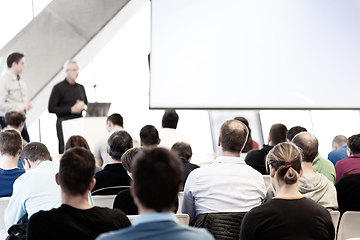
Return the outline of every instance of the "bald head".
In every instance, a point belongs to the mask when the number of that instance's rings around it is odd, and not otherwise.
[[[335,136],[332,142],[332,147],[333,149],[337,149],[342,147],[346,145],[347,143],[347,138],[343,135],[338,135],[336,136]]]
[[[248,128],[241,122],[237,120],[229,120],[222,124],[222,125],[220,129],[220,134],[219,138],[220,146],[221,147],[223,152],[229,152],[233,154],[237,154],[239,155],[245,144],[248,136]]]
[[[302,150],[303,154],[303,161],[306,162],[313,162],[318,152],[318,142],[317,138],[313,135],[307,132],[302,132],[298,134],[292,139],[292,143],[299,147]]]

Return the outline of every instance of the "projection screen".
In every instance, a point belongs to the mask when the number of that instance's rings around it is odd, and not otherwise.
[[[150,88],[150,108],[219,109],[360,109],[360,1],[354,0],[340,1],[336,0],[181,0],[152,0],[151,25]]]

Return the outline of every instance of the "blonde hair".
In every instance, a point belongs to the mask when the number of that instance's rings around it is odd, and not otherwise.
[[[269,152],[266,158],[267,164],[273,166],[276,172],[276,177],[278,181],[282,181],[286,184],[295,184],[299,178],[299,174],[301,170],[302,152],[298,147],[293,144],[289,143],[279,143]]]

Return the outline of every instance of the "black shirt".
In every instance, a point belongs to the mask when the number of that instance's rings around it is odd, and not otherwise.
[[[342,214],[347,211],[360,211],[360,173],[355,173],[357,174],[350,174],[342,176],[336,183],[335,185],[337,192],[337,197],[339,208],[340,213]]]
[[[185,183],[188,176],[190,172],[197,168],[199,168],[199,166],[194,164],[190,163],[183,159],[181,159],[183,164],[184,169],[183,174],[183,188],[185,185]]]
[[[325,208],[304,197],[300,199],[273,199],[266,203],[252,209],[246,214],[242,223],[240,234],[240,240],[250,240],[254,239],[261,240],[267,240],[271,239],[286,240],[290,239],[295,240],[334,240],[335,232],[330,213]]]
[[[245,160],[246,164],[247,164],[252,167],[259,172],[264,175],[269,173],[266,171],[265,158],[266,156],[273,147],[273,146],[266,145],[264,144],[262,149],[258,150],[251,150],[246,156]]]
[[[52,90],[49,101],[48,108],[50,113],[56,113],[57,117],[66,118],[70,118],[81,117],[81,114],[71,114],[71,108],[76,102],[78,100],[84,101],[86,105],[88,103],[84,87],[80,84],[76,83],[73,85],[69,84],[67,80],[65,80],[55,85]]]
[[[107,164],[102,171],[97,172],[95,176],[96,180],[96,183],[92,192],[98,189],[105,188],[105,187],[124,186],[130,186],[130,182],[131,180],[127,173],[127,171],[123,168],[122,163],[114,163],[112,164]]]
[[[87,240],[94,239],[102,233],[127,227],[131,225],[129,220],[124,213],[117,209],[94,207],[90,209],[84,210],[74,208],[64,204],[58,208],[47,211],[41,211],[33,215],[28,222],[28,238],[26,239],[33,240],[50,239],[54,240],[73,239],[78,239]]]

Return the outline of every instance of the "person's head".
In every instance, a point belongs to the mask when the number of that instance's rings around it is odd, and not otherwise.
[[[74,196],[88,194],[88,191],[92,190],[95,184],[95,160],[93,154],[89,150],[79,147],[68,149],[61,158],[59,172],[56,176],[56,181],[60,186],[63,192],[69,195]]]
[[[22,112],[18,111],[9,111],[11,112],[6,112],[5,117],[5,122],[7,126],[10,126],[17,129],[17,130],[22,131],[26,119],[26,115]]]
[[[172,152],[176,155],[181,159],[186,160],[184,161],[190,162],[192,155],[192,149],[190,145],[190,144],[183,142],[176,142],[171,148],[171,152]]]
[[[176,129],[179,120],[179,116],[178,115],[174,109],[170,109],[166,110],[163,116],[162,121],[162,127],[165,128],[169,128]]]
[[[77,61],[71,60],[67,60],[64,64],[63,69],[64,69],[66,73],[66,77],[67,81],[71,84],[75,84],[76,79],[78,78],[79,72],[79,68],[76,62]]]
[[[295,135],[296,136],[292,139],[292,143],[294,144],[302,150],[303,158],[303,162],[308,162],[312,163],[313,161],[316,157],[318,153],[318,142],[317,138],[313,135],[307,132],[302,132]]]
[[[141,149],[134,159],[132,167],[133,181],[132,195],[135,195],[135,203],[139,204],[148,209],[154,210],[158,212],[168,211],[172,211],[173,205],[177,197],[179,190],[182,186],[182,177],[183,167],[179,159],[172,153],[168,150],[163,148],[151,148],[147,149]]]
[[[335,136],[332,142],[332,149],[337,149],[342,147],[346,145],[347,145],[347,138],[343,135],[339,135]]]
[[[139,152],[139,148],[132,148],[130,149],[129,149],[122,155],[121,160],[123,166],[126,171],[127,169],[127,172],[132,173],[132,164],[134,156]]]
[[[8,156],[13,157],[17,157],[21,154],[22,146],[22,139],[19,131],[13,129],[9,129],[4,131],[0,132],[0,155]]]
[[[108,132],[112,131],[115,126],[122,127],[123,129],[123,118],[120,114],[116,113],[111,115],[107,118],[107,128]]]
[[[72,135],[67,141],[65,146],[65,150],[67,150],[76,147],[80,147],[84,148],[88,150],[90,150],[90,148],[85,138],[79,135]]]
[[[296,135],[301,132],[307,132],[307,129],[303,127],[300,126],[296,126],[291,128],[287,131],[286,136],[287,143],[288,142],[290,143],[294,137]]]
[[[269,134],[269,145],[271,146],[275,146],[275,145],[286,141],[286,137],[287,129],[285,125],[279,123],[277,124],[272,125]]]
[[[13,52],[8,55],[6,62],[7,62],[7,66],[8,68],[13,70],[16,74],[17,75],[21,73],[25,67],[25,65],[24,54],[17,52]]]
[[[39,142],[32,142],[27,144],[24,148],[22,152],[22,162],[26,171],[32,168],[36,168],[41,162],[49,160],[52,161],[50,153],[45,145]]]
[[[160,142],[159,134],[157,130],[154,126],[150,125],[147,125],[143,127],[140,132],[140,141],[141,146],[157,146]]]
[[[301,165],[302,157],[301,151],[298,147],[293,144],[284,142],[279,144],[278,144],[273,148],[271,149],[266,158],[267,163],[270,168],[270,176],[277,181],[279,185],[283,184],[287,184],[289,185],[297,183],[298,180],[302,173]]]
[[[253,140],[251,136],[251,130],[249,126],[248,120],[246,118],[242,117],[235,117],[234,120],[236,120],[240,121],[245,124],[248,128],[249,132],[248,137],[248,139],[242,151],[244,153],[246,153],[253,149]]]
[[[228,120],[221,125],[218,144],[219,148],[223,154],[230,153],[231,155],[240,156],[240,153],[244,146],[247,140],[248,134],[248,129],[245,124],[237,120]]]
[[[356,134],[348,138],[347,144],[348,148],[349,156],[359,153],[360,153],[360,134]]]
[[[114,160],[120,161],[123,154],[129,149],[133,147],[133,142],[132,138],[129,133],[128,133],[124,130],[118,130],[113,133],[108,139],[107,146],[107,150],[110,157]]]

